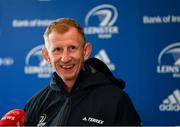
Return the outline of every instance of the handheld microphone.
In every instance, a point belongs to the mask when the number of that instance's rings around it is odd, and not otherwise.
[[[0,126],[24,126],[26,117],[26,112],[25,114],[24,110],[18,109],[14,109],[8,112],[1,118],[0,122]]]

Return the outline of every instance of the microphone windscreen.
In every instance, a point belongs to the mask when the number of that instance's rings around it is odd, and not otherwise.
[[[18,109],[14,109],[10,111],[4,115],[0,121],[0,126],[23,126],[25,124],[26,116],[26,112],[25,114],[24,110]]]

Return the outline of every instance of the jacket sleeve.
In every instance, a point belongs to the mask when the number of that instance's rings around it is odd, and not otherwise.
[[[126,126],[142,126],[142,123],[140,117],[135,108],[131,100],[128,95],[124,92],[123,91],[120,97],[117,111],[118,111],[116,117],[117,115],[116,119],[116,123],[117,125]]]

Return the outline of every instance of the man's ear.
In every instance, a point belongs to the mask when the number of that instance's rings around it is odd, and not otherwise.
[[[48,50],[44,47],[42,49],[42,55],[45,60],[47,64],[51,64],[50,59],[48,54]]]
[[[87,60],[89,57],[91,53],[92,49],[92,45],[90,43],[86,42],[84,48],[84,60]]]

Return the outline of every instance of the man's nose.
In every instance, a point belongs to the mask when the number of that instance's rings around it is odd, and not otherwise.
[[[70,55],[67,50],[64,50],[62,54],[61,60],[63,63],[67,63],[70,59]]]

